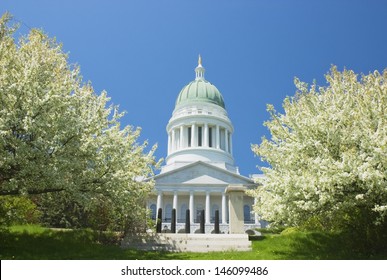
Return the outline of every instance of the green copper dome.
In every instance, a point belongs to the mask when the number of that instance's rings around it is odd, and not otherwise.
[[[176,107],[192,103],[200,102],[209,103],[215,104],[225,109],[225,106],[223,98],[221,94],[217,88],[209,82],[203,79],[196,79],[184,87],[180,92],[177,98],[176,103]]]
[[[205,103],[211,103],[219,106],[225,109],[225,104],[222,96],[218,89],[213,85],[209,82],[204,79],[204,74],[205,70],[201,63],[201,57],[199,56],[198,66],[195,69],[196,75],[196,79],[188,84],[181,90],[177,98],[175,106],[179,107],[193,103],[198,103],[196,102]]]

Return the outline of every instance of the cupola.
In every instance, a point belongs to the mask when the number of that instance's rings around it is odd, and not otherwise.
[[[168,171],[196,161],[201,161],[209,163],[236,173],[238,172],[236,167],[234,167],[234,160],[232,154],[232,139],[233,127],[225,109],[225,104],[222,96],[219,90],[204,78],[205,69],[202,65],[202,59],[199,55],[198,65],[195,69],[195,79],[182,88],[176,100],[175,108],[167,126],[168,140],[168,155],[166,159],[166,165],[161,172]]]

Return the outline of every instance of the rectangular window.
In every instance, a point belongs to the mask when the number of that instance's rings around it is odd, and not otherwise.
[[[209,141],[208,144],[209,147],[213,147],[212,138],[212,127],[209,127],[208,132],[209,135],[207,136],[209,136],[208,141]]]
[[[202,146],[202,130],[203,130],[201,125],[200,127],[199,125],[198,130],[198,146]]]
[[[188,142],[188,147],[191,147],[191,141],[192,131],[192,127],[188,127],[188,140],[187,138]]]

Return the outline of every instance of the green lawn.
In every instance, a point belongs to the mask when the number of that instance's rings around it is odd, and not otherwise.
[[[297,231],[286,234],[269,234],[264,236],[262,240],[252,241],[253,250],[249,252],[237,252],[233,251],[206,253],[179,253],[157,252],[147,252],[130,249],[122,249],[113,243],[114,238],[88,230],[80,230],[58,231],[46,229],[38,226],[18,226],[0,230],[0,259],[98,259],[102,260],[109,259],[191,259],[201,260],[212,259],[218,260],[225,259],[241,259],[256,260],[261,259],[270,260],[283,259],[287,260],[298,259],[314,260],[319,259],[387,259],[387,255],[367,255],[361,254],[350,248],[346,238],[338,234],[314,232],[301,232]]]

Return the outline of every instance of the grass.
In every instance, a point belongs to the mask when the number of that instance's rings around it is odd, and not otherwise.
[[[335,236],[330,234],[311,232],[299,232],[285,235],[277,234],[271,234],[267,235],[261,240],[252,242],[252,252],[214,252],[206,256],[206,259],[224,259],[247,260],[309,260],[332,259],[363,259],[364,256],[351,251],[351,250],[340,245],[338,240],[335,240]],[[191,258],[196,259],[200,259],[204,257],[202,254],[191,254]]]
[[[138,259],[153,260],[172,259],[221,260],[226,259],[245,260],[290,260],[297,259],[306,260],[333,259],[387,259],[387,254],[371,255],[364,255],[351,248],[346,237],[333,233],[309,232],[292,231],[287,234],[267,234],[260,240],[252,241],[252,252],[238,252],[234,251],[203,253],[180,253],[158,252],[151,251],[147,252],[130,249],[122,249],[116,244],[112,244],[114,239],[111,235],[102,234],[89,230],[76,230],[62,231],[52,230],[36,226],[14,226],[0,231],[0,259],[87,259],[91,260]]]
[[[168,259],[168,254],[161,252],[143,252],[135,250],[123,250],[118,245],[112,244],[104,244],[100,241],[100,237],[96,232],[89,230],[76,230],[62,231],[52,230],[36,226],[15,226],[0,232],[0,259],[44,259],[59,260],[71,259],[80,260],[85,259],[89,260],[122,259]]]

